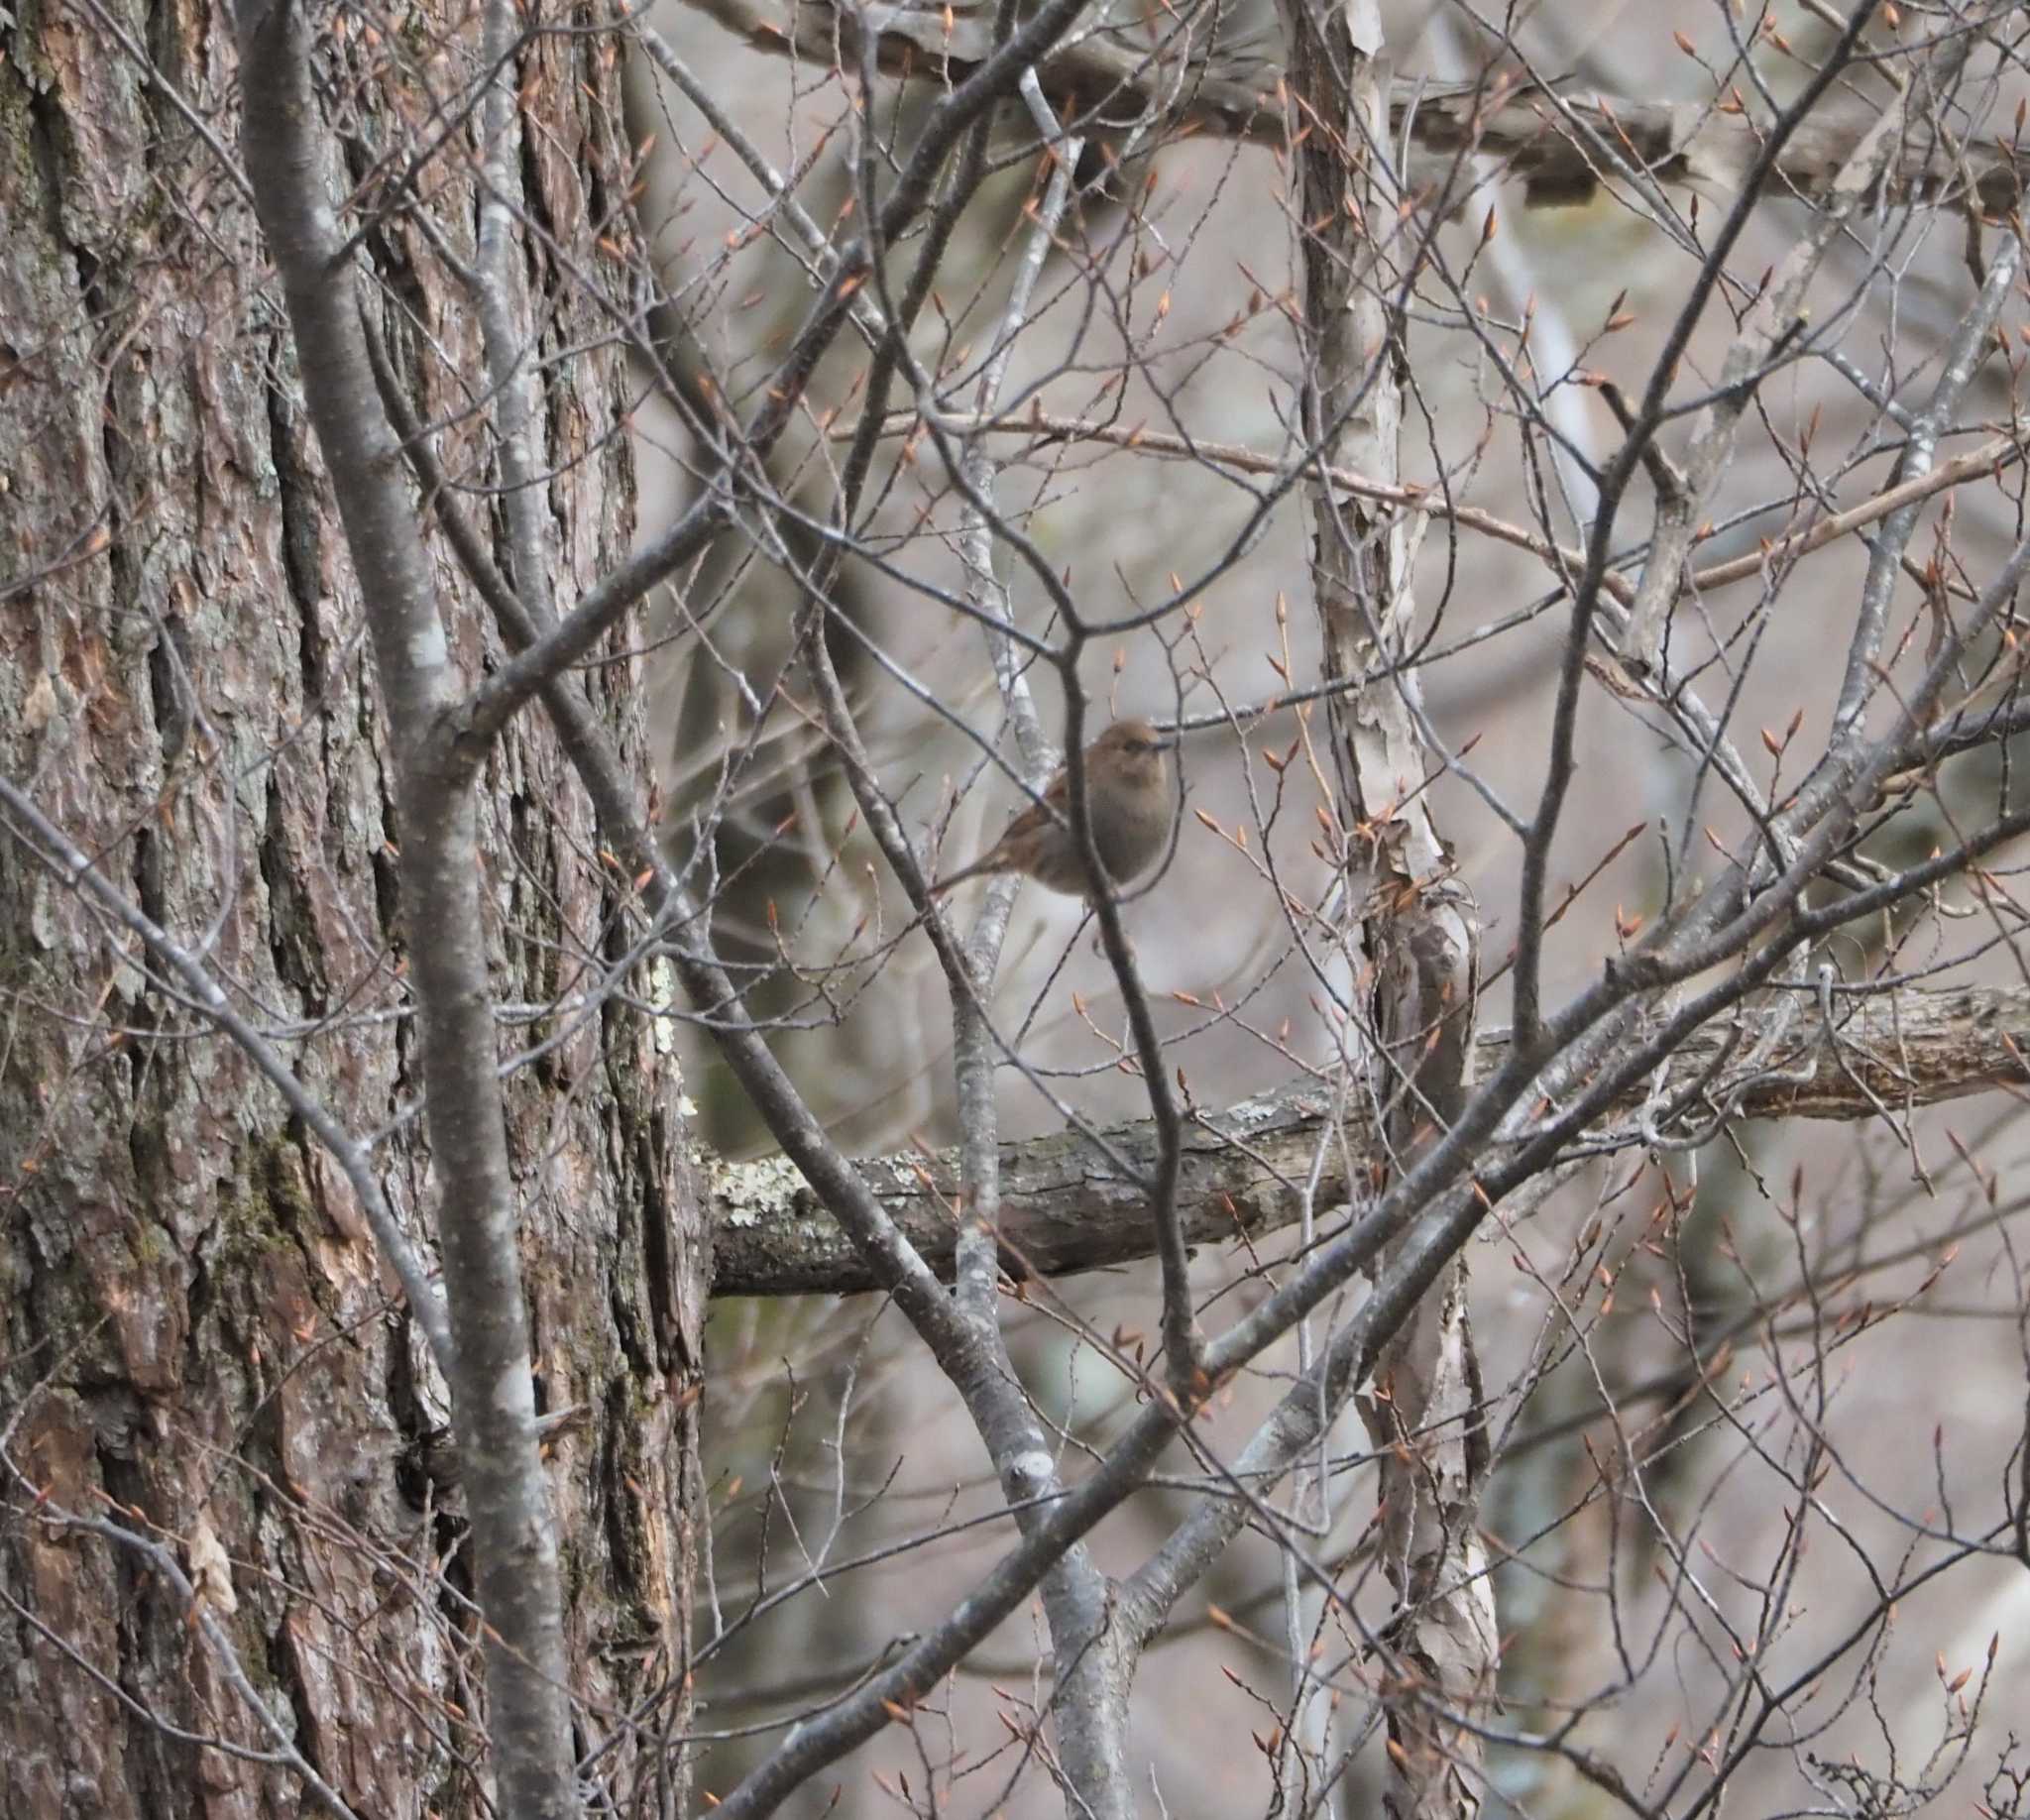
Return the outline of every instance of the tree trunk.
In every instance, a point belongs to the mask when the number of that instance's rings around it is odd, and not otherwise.
[[[217,1030],[151,949],[50,869],[10,824],[0,858],[0,1435],[10,1467],[0,1494],[0,1740],[8,1815],[301,1812],[304,1777],[273,1760],[285,1743],[357,1813],[475,1812],[485,1776],[483,1685],[454,1477],[429,1431],[447,1419],[440,1380],[342,1170],[241,1049]],[[392,767],[347,561],[250,206],[204,137],[233,146],[235,56],[223,13],[111,13],[85,3],[0,24],[0,772],[211,975],[338,1123],[366,1143],[388,1203],[428,1255],[440,1194],[416,1110]],[[646,1015],[618,1004],[503,1025],[502,1057],[537,1050],[507,1089],[541,1410],[562,1415],[550,1442],[581,1748],[591,1776],[682,1811],[684,1766],[640,1742],[685,1726],[702,1313],[709,1261],[675,1080]],[[524,714],[495,751],[480,801],[496,998],[539,1008],[590,982],[581,964],[617,953],[621,892],[547,723]],[[549,482],[567,601],[625,550],[634,502],[621,362],[570,260],[529,258]],[[612,227],[618,64],[602,38],[549,36],[519,57],[518,212],[578,255]],[[368,253],[407,313],[415,404],[457,478],[489,482],[488,451],[462,412],[479,390],[479,327],[459,288],[409,217],[385,218]],[[357,180],[422,117],[385,46],[331,36],[320,55],[351,58],[340,125]],[[588,684],[616,741],[646,775],[637,663],[614,646]],[[448,245],[472,245],[471,122],[420,194]],[[474,678],[501,647],[444,559],[452,646]],[[148,1542],[168,1548],[197,1588],[192,1601]],[[664,1687],[640,1734],[620,1723]]]
[[[1339,832],[1352,899],[1341,907],[1350,994],[1347,1061],[1365,1065],[1381,1139],[1373,1164],[1376,1189],[1457,1117],[1469,1083],[1476,991],[1477,911],[1452,879],[1450,857],[1422,786],[1434,765],[1419,728],[1418,676],[1399,666],[1414,644],[1411,519],[1322,486],[1312,488],[1313,569],[1327,676],[1361,684],[1329,705],[1347,818]],[[1499,1636],[1475,1519],[1488,1465],[1462,1257],[1382,1351],[1360,1409],[1378,1457],[1382,1567],[1398,1600],[1380,1677],[1389,1725],[1385,1807],[1392,1820],[1470,1820],[1480,1809],[1483,1746],[1447,1714],[1477,1711],[1493,1685]],[[1297,151],[1310,379],[1306,425],[1328,465],[1398,482],[1404,383],[1395,246],[1372,225],[1399,218],[1380,157],[1389,130],[1380,12],[1365,0],[1315,8],[1286,6],[1291,80],[1300,116],[1323,126]]]

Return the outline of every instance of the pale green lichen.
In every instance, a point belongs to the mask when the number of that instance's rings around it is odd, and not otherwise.
[[[678,979],[673,963],[665,955],[651,962],[647,970],[650,1003],[674,1007],[678,1000]],[[674,1015],[658,1014],[652,1020],[653,1041],[658,1054],[673,1063],[679,1052],[681,1021]],[[683,1109],[687,1117],[692,1114],[687,1102]]]
[[[1241,1102],[1221,1110],[1217,1115],[1218,1124],[1230,1130],[1237,1131],[1273,1122],[1288,1115],[1291,1109],[1287,1102],[1271,1095]]]
[[[790,1160],[779,1156],[741,1163],[715,1161],[708,1164],[712,1194],[719,1207],[722,1223],[733,1226],[750,1226],[783,1218],[793,1209],[804,1181]]]

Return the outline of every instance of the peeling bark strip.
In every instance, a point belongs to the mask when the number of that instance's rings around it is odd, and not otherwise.
[[[1529,206],[1567,206],[1590,202],[1603,178],[1635,169],[1655,181],[1732,199],[1758,162],[1762,121],[1730,95],[1720,103],[1658,102],[1499,79],[1455,86],[1403,82],[1390,92],[1390,143],[1410,132],[1410,186],[1429,192],[1449,186],[1471,155],[1500,160],[1523,182]],[[1181,85],[1174,60],[1154,54],[1141,32],[1116,29],[1073,37],[1043,61],[1039,74],[1074,131],[1160,115],[1184,129],[1281,145],[1287,131],[1277,92],[1284,62],[1250,30],[1236,56],[1194,62]],[[830,67],[857,68],[866,24],[873,22],[875,62],[884,72],[938,82],[963,79],[990,52],[994,9],[985,5],[909,4],[865,9],[773,0],[690,0],[690,4],[760,51]],[[1999,219],[2018,206],[2030,179],[2030,149],[1991,134],[1949,146],[1927,137],[1902,147],[1881,180],[1883,205],[1951,201],[1971,191],[1982,215]],[[1824,200],[1873,123],[1871,118],[1814,120],[1795,136],[1767,182],[1806,201]],[[1213,8],[1165,8],[1194,48],[1206,37]]]
[[[1347,685],[1327,704],[1339,792],[1344,1019],[1336,1034],[1378,1116],[1369,1182],[1354,1189],[1356,1205],[1379,1194],[1452,1126],[1464,1099],[1475,1012],[1477,910],[1456,883],[1424,783],[1445,759],[1429,742],[1414,669],[1413,522],[1410,513],[1311,483],[1312,580],[1327,681]],[[1492,1589],[1475,1528],[1487,1458],[1478,1436],[1479,1375],[1468,1318],[1464,1259],[1455,1257],[1384,1343],[1359,1410],[1377,1452],[1381,1567],[1397,1599],[1381,1685],[1389,1748],[1384,1799],[1393,1820],[1452,1820],[1478,1811],[1483,1744],[1440,1723],[1436,1713],[1475,1711],[1493,1685],[1499,1657]],[[1291,0],[1284,7],[1292,117],[1309,130],[1293,156],[1303,281],[1304,429],[1322,464],[1398,481],[1407,355],[1397,298],[1419,260],[1394,229],[1408,214],[1389,170],[1389,115],[1382,21],[1373,0],[1313,6]],[[1331,1388],[1319,1378],[1320,1434],[1364,1372]],[[1324,1500],[1326,1476],[1301,1465],[1297,1494]],[[1407,1232],[1386,1247],[1369,1275],[1375,1283],[1410,1242]]]

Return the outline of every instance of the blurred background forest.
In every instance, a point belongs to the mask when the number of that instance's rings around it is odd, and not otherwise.
[[[1497,1570],[1509,1725],[1594,1707],[1577,1741],[1612,1739],[1623,1764],[1732,1748],[1705,1728],[1740,1635],[1773,1635],[1771,1686],[1856,1626],[1887,1558],[1919,1571],[1942,1514],[2019,1471],[2029,1338],[2014,1229],[2026,1133],[2018,1094],[1863,1122],[1737,1124],[1701,1148],[1579,1169],[1518,1224],[1492,1223],[1470,1249],[1473,1323],[1495,1412],[1487,1533],[1516,1553]],[[1125,624],[1087,652],[1088,731],[1118,712],[1182,725],[1186,803],[1171,864],[1124,912],[1173,1064],[1205,1107],[1290,1088],[1334,1054],[1314,964],[1276,907],[1279,890],[1315,906],[1330,882],[1308,770],[1283,694],[1320,673],[1301,494],[1175,446],[1215,441],[1285,458],[1297,428],[1296,229],[1281,153],[1208,133],[1088,155],[1000,396],[1005,412],[1106,424],[1115,437],[1004,436],[998,501],[1092,619]],[[865,1296],[716,1304],[706,1426],[713,1511],[712,1670],[700,1786],[725,1789],[793,1716],[944,1611],[1000,1543],[966,1523],[999,1505],[970,1427],[890,1308]],[[944,982],[813,722],[749,711],[787,657],[797,581],[757,540],[724,545],[665,600],[658,628],[668,841],[726,882],[716,931],[784,1024],[773,1045],[829,1130],[855,1156],[957,1139]],[[1410,314],[1404,477],[1577,543],[1593,503],[1582,465],[1520,424],[1503,362],[1522,368],[1556,436],[1598,461],[1621,437],[1596,377],[1639,393],[1697,264],[1627,192],[1532,208],[1492,163],[1441,229]],[[1007,750],[991,665],[962,614],[961,498],[922,430],[884,442],[861,548],[837,581],[832,650],[880,775],[913,838],[952,864],[988,843],[1023,799],[985,753]],[[1911,209],[1875,217],[1836,243],[1812,290],[1813,350],[1760,388],[1696,560],[1748,557],[1789,525],[1804,449],[1832,507],[1867,497],[1889,474],[1886,399],[1920,398],[1975,289],[1965,214]],[[1839,1765],[1853,1758],[1920,1784],[1964,1752],[1966,1804],[2023,1724],[2019,1700],[1991,1700],[1974,1737],[1952,1677],[1989,1657],[2001,1689],[2030,1683],[2030,1573],[2000,1556],[1903,1598],[1893,1628],[1793,1704],[1731,1785],[1737,1812],[1901,1811]],[[656,141],[640,205],[667,289],[663,347],[704,415],[764,380],[812,295],[793,251],[751,226],[765,199],[717,127],[643,58],[632,72],[630,131]],[[1437,514],[1416,554],[1425,706],[1438,739],[1514,803],[1534,800],[1565,619],[1541,556]],[[1226,1815],[1263,1809],[1262,1738],[1285,1676],[1277,1552],[1244,1537],[1141,1669],[1133,1746],[1151,1765],[1148,1812]],[[1591,694],[1552,878],[1586,887],[1546,940],[1546,1001],[1583,986],[1664,898],[1663,843],[1627,833],[1696,813],[1731,850],[1743,823],[1698,758],[1648,712]],[[1642,100],[1710,102],[1744,14],[1706,0],[1474,8],[1406,0],[1383,8],[1397,80],[1452,84],[1498,68]],[[1004,1137],[1142,1113],[1114,982],[1071,901],[1029,888],[1016,905],[993,1009],[1024,1064],[999,1075]],[[1755,572],[1679,608],[1672,652],[1761,764],[1755,729],[1826,728],[1866,550],[1853,539],[1821,551],[1781,592]],[[741,41],[702,9],[661,0],[649,19],[824,228],[850,204],[848,83]],[[1114,1431],[1134,1398],[1080,1331],[1130,1347],[1156,1323],[1154,1264],[1075,1278],[1010,1318],[1010,1346],[1071,1456]],[[1043,178],[1028,155],[992,177],[949,257],[917,340],[926,365],[959,370],[999,321]],[[1964,905],[1883,920],[1835,945],[1842,979],[1934,969],[1934,983],[2021,983],[2019,953]],[[770,467],[818,549],[867,356],[842,340]],[[1429,786],[1495,966],[1513,938],[1518,846],[1470,779],[1450,773]],[[1041,1709],[1041,1626],[1013,1622],[949,1692],[950,1747],[984,1759],[1004,1742],[994,1712]],[[1951,837],[1955,796],[1994,798],[2014,757],[2007,747],[1974,756],[1895,822],[1874,856],[1905,864]],[[1825,8],[1782,4],[1747,21],[1754,75],[1780,106],[1832,39]],[[646,395],[637,413],[648,532],[693,496],[703,464],[677,413]],[[1495,1750],[1496,1786],[1519,1812],[1578,1816],[1617,1806],[1550,1756]],[[735,1159],[772,1147],[702,1038],[682,1034],[704,1141]],[[1316,1551],[1357,1573],[1372,1512],[1357,1422],[1334,1436],[1335,1524]],[[1976,581],[2023,529],[2008,487],[1958,498],[1952,554]],[[1810,205],[1766,195],[1730,265],[1739,303],[1799,239]],[[1137,1560],[1188,1507],[1183,1489],[1140,1498],[1096,1535],[1102,1565]],[[1802,1468],[1840,1539],[1793,1561],[1775,1543]],[[1282,1385],[1270,1368],[1225,1392],[1209,1435],[1238,1442]],[[890,81],[873,108],[876,144],[907,146],[933,91]],[[2014,373],[1996,360],[1974,379],[1963,423],[2013,425]],[[1735,320],[1713,306],[1688,345],[1685,388],[1717,375]],[[855,1760],[898,1791],[918,1763],[899,1727]],[[1864,119],[1889,91],[1863,67],[1826,105]],[[2018,64],[1980,102],[2000,134],[2026,87]],[[1017,621],[1048,632],[1051,603],[1017,570]],[[1612,1230],[1591,1282],[1565,1275],[1578,1237]],[[1054,1814],[1064,1797],[1037,1778],[1004,1811]],[[1697,1395],[1701,1370],[1744,1392],[1724,1416]],[[724,804],[708,855],[686,848],[691,818]],[[1649,494],[1638,491],[1619,542],[1646,536]],[[1002,1771],[988,1761],[964,1808],[983,1812]],[[1062,718],[1055,678],[1036,673],[1046,731]],[[1506,979],[1482,1001],[1483,1027],[1507,1021]],[[1232,1262],[1205,1253],[1197,1282],[1210,1296]],[[810,1575],[820,1539],[854,1570]],[[794,1811],[826,1811],[825,1777]]]

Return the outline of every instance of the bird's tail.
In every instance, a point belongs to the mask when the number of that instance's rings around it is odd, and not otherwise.
[[[1003,869],[997,853],[991,851],[973,861],[934,881],[929,887],[931,896],[940,896],[971,878]]]

